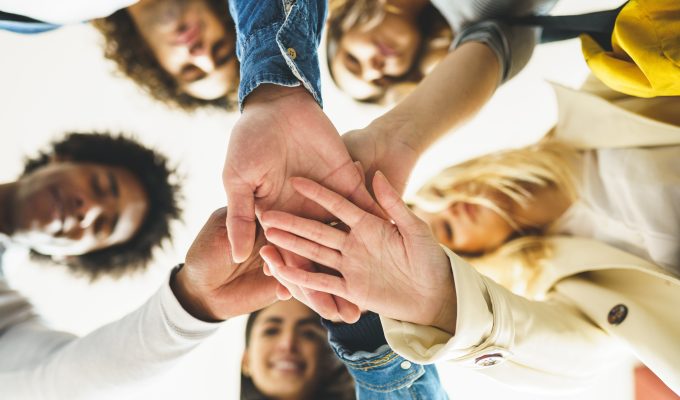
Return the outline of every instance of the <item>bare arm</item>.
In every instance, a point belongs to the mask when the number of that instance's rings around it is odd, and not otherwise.
[[[448,54],[437,66],[417,87],[412,93],[394,108],[363,129],[351,132],[343,137],[353,159],[361,161],[366,170],[367,182],[371,182],[373,174],[378,170],[382,170],[399,191],[403,191],[407,179],[419,156],[444,134],[458,127],[475,115],[491,97],[499,84],[500,74],[500,66],[497,56],[487,45],[477,42],[467,42]]]

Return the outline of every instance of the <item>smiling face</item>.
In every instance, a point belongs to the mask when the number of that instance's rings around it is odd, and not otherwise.
[[[148,207],[148,198],[139,180],[130,172],[123,168],[90,163],[83,163],[54,161],[18,179],[13,202],[13,239],[28,246],[42,254],[58,257],[82,255],[97,250],[123,243],[131,239],[143,223]]]
[[[276,303],[261,311],[254,320],[249,337],[249,343],[243,357],[242,370],[245,375],[250,376],[256,388],[265,396],[278,399],[306,399],[316,390],[321,372],[319,363],[326,340],[326,333],[319,323],[319,316],[300,302],[293,300]]]
[[[352,28],[342,34],[337,44],[337,49],[330,62],[330,67],[335,81],[341,89],[356,99],[363,100],[374,98],[380,96],[388,85],[409,72],[414,63],[422,41],[422,34],[414,17],[409,15],[386,12],[384,17],[380,22],[369,27],[360,26]]]
[[[143,0],[131,6],[127,9],[137,28],[163,69],[175,79],[181,91],[198,99],[211,100],[225,96],[232,88],[238,74],[238,65],[235,54],[235,35],[233,30],[227,28],[222,20],[228,16],[218,16],[207,0]]]
[[[446,208],[438,212],[428,212],[418,207],[414,207],[415,214],[428,223],[437,241],[454,251],[471,254],[487,252],[495,249],[507,241],[514,231],[509,222],[495,211],[481,205],[463,201],[459,201],[451,204]],[[507,203],[499,192],[487,191],[482,195],[502,209],[508,208],[502,204]]]

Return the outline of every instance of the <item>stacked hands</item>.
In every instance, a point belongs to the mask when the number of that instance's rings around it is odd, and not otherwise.
[[[249,96],[242,116],[232,131],[223,178],[230,206],[214,214],[189,250],[185,264],[174,280],[175,291],[186,310],[204,320],[222,320],[259,309],[279,299],[295,297],[327,319],[354,323],[363,311],[370,310],[386,317],[437,327],[453,334],[455,327],[456,305],[453,278],[448,257],[433,237],[427,224],[415,216],[401,200],[400,193],[417,158],[416,152],[404,145],[386,146],[387,130],[370,128],[341,137],[305,88],[284,88],[266,85],[259,88]],[[375,201],[365,182],[372,184]],[[343,222],[334,226],[326,225],[332,221]],[[396,182],[397,191],[387,180]]]

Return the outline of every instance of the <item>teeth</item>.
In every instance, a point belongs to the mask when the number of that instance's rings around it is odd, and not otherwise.
[[[301,366],[299,363],[291,361],[281,360],[282,361],[277,361],[272,364],[273,368],[276,369],[286,371],[297,371],[301,370]]]

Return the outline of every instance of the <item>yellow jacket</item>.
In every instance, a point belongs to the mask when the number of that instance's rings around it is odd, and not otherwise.
[[[436,328],[381,318],[388,342],[397,353],[415,362],[426,363],[448,360],[466,368],[475,368],[497,380],[519,389],[543,392],[562,392],[579,389],[610,365],[620,361],[622,354],[634,354],[660,377],[676,394],[680,392],[680,280],[652,263],[592,239],[569,237],[550,237],[545,240],[552,254],[542,262],[535,278],[524,284],[523,295],[515,294],[479,272],[447,249],[456,286],[458,312],[455,332],[453,336]],[[553,137],[582,148],[671,145],[680,143],[680,129],[673,120],[679,108],[678,98],[634,99],[605,90],[603,86],[591,82],[581,92],[557,86],[560,121],[550,133]],[[506,257],[500,261],[508,267],[518,261]]]

